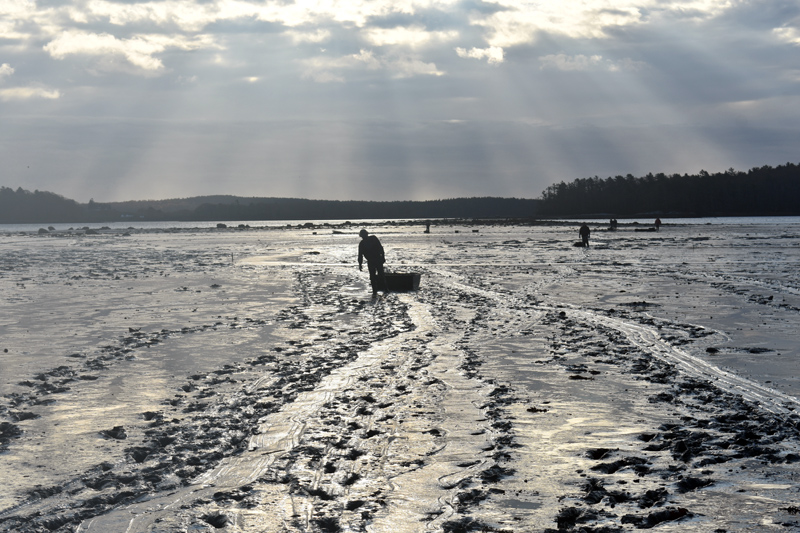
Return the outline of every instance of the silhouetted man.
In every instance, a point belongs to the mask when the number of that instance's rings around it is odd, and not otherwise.
[[[581,238],[584,247],[588,247],[589,245],[590,227],[585,223],[579,228],[579,234]]]
[[[366,229],[362,229],[359,234],[362,240],[359,244],[359,251],[358,258],[359,270],[363,270],[363,259],[366,258],[372,288],[374,297],[377,293],[380,287],[385,293],[389,292],[384,273],[383,266],[385,262],[384,250],[378,238],[373,235],[369,235]]]

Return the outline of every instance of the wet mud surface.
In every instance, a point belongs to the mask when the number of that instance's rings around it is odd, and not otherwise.
[[[597,237],[588,249],[572,248],[576,227],[438,226],[424,236],[421,228],[388,225],[377,229],[393,270],[422,272],[421,291],[370,298],[366,276],[355,268],[356,231],[330,234],[297,229],[235,232],[113,233],[81,237],[3,236],[0,243],[7,251],[0,274],[3,291],[0,402],[0,531],[322,531],[585,531],[799,531],[800,417],[797,412],[800,298],[798,233],[775,227],[668,227],[646,236],[629,228]]]

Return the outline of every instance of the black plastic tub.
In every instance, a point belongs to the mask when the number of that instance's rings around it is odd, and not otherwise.
[[[386,282],[389,290],[393,292],[406,292],[418,290],[421,276],[419,273],[385,273]]]

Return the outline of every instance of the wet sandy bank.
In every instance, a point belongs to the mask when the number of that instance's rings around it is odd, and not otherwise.
[[[48,246],[19,245],[0,278],[8,305],[3,316],[3,434],[1,531],[389,531],[615,531],[648,528],[705,531],[795,527],[797,461],[796,371],[798,294],[796,238],[779,229],[678,230],[645,236],[619,232],[586,251],[569,247],[574,228],[504,227],[424,235],[403,227],[386,227],[382,235],[392,267],[423,272],[422,291],[372,300],[354,263],[354,243],[344,235],[274,232],[270,235],[145,235]]]

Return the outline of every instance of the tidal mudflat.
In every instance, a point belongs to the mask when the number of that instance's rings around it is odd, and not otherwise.
[[[329,227],[99,231],[91,236],[56,230],[48,234],[0,233],[0,531],[161,532],[508,531],[777,531],[800,530],[800,401],[800,225],[667,224],[658,232],[642,232],[625,223],[614,233],[595,225],[589,249],[576,248],[577,225],[435,225],[427,235],[423,227],[388,223],[369,227],[384,242],[389,270],[421,272],[421,290],[372,299],[366,274],[355,268],[359,225],[332,231]]]

